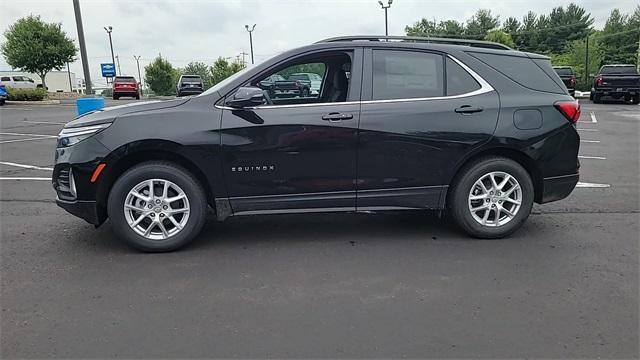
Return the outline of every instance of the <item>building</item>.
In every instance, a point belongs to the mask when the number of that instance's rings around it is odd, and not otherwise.
[[[46,84],[49,92],[76,92],[78,88],[78,81],[74,72],[58,71],[53,70],[46,75]],[[31,73],[19,71],[0,71],[0,76],[14,76],[12,75],[26,76],[34,80],[36,84],[43,84],[40,78],[38,75]],[[69,87],[71,83],[72,87]]]

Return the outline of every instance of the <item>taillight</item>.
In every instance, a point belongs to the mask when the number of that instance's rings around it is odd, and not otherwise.
[[[595,82],[596,86],[602,86],[604,82],[603,76],[602,75],[598,75]]]
[[[558,101],[554,105],[571,123],[576,124],[580,118],[581,112],[580,104],[576,101]]]

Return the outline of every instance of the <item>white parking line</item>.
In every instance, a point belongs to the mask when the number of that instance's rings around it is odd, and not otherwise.
[[[583,128],[577,128],[578,131],[594,132],[598,132],[600,130],[595,129]]]
[[[597,123],[597,119],[595,114],[592,110],[590,113],[590,118],[591,116],[592,123]]]
[[[587,156],[579,155],[578,158],[587,159],[604,160],[606,160],[606,157],[594,156]]]
[[[39,170],[49,171],[53,171],[53,168],[45,167],[41,167],[33,165],[20,164],[11,162],[1,162],[0,160],[0,164],[10,166],[28,169]]]
[[[50,140],[54,138],[38,137],[36,138],[18,139],[10,140],[0,141],[0,144],[10,143],[19,142],[31,141],[40,140]]]
[[[600,141],[598,140],[580,140],[580,142],[589,143],[600,143]]]
[[[582,182],[578,182],[576,186],[578,188],[609,188],[610,186],[610,184],[592,183]]]
[[[27,136],[38,137],[53,138],[57,138],[57,135],[42,134],[22,133],[4,132],[0,132],[0,135],[19,136]]]
[[[53,180],[51,178],[43,177],[0,177],[0,181],[5,180],[24,181],[32,180],[33,181],[49,181]]]
[[[59,122],[55,122],[39,121],[23,120],[23,122],[37,124],[41,124],[58,125],[64,125],[67,123]]]

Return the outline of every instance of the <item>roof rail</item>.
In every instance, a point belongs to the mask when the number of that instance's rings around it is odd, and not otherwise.
[[[415,42],[419,42],[443,44],[462,45],[474,47],[494,49],[505,50],[514,50],[503,44],[487,41],[452,38],[417,37],[415,36],[386,36],[364,35],[357,35],[355,36],[346,36],[329,38],[316,42],[319,43],[349,41],[392,41]]]

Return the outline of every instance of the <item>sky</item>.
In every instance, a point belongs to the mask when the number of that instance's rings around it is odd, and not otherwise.
[[[235,58],[243,52],[250,53],[249,38],[244,26],[257,24],[253,33],[255,62],[260,62],[283,51],[334,36],[364,34],[384,34],[384,12],[376,0],[127,0],[80,0],[88,56],[92,80],[97,85],[105,84],[100,72],[100,63],[111,62],[108,36],[103,26],[112,26],[114,53],[119,56],[122,75],[138,76],[134,55],[141,56],[140,67],[144,78],[144,67],[160,53],[175,66],[181,67],[192,61],[201,61],[211,65],[219,57]],[[539,13],[549,13],[552,8],[570,3],[564,0],[466,0],[395,0],[388,11],[390,35],[404,35],[404,27],[425,17],[437,21],[449,19],[464,21],[470,17],[480,8],[489,9],[503,20],[511,16],[521,19],[529,10]],[[62,28],[77,43],[77,33],[72,0],[0,0],[0,29],[2,33],[19,18],[32,14],[41,16],[44,21],[62,23]],[[596,28],[601,28],[612,10],[617,8],[626,13],[631,13],[639,3],[635,0],[573,0],[592,14]],[[71,66],[71,71],[82,77],[82,66],[79,57]],[[0,71],[11,69],[0,55]],[[251,62],[248,54],[245,61]]]

